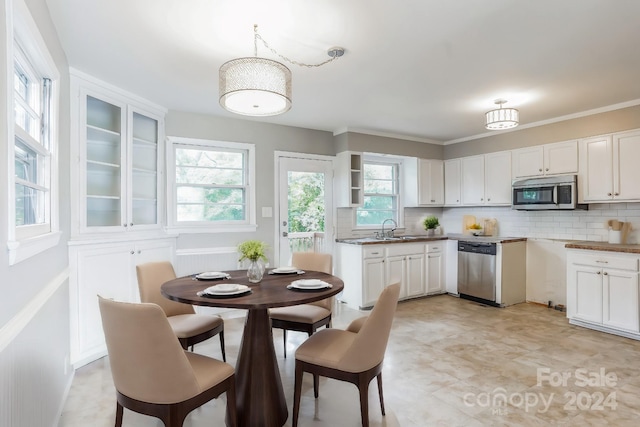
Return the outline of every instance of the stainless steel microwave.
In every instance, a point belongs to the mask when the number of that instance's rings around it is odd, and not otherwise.
[[[523,210],[560,210],[587,209],[589,205],[577,204],[577,179],[576,175],[562,175],[564,176],[545,177],[514,181],[512,187],[512,209]]]

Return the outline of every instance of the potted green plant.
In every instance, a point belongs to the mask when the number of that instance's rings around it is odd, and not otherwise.
[[[250,262],[247,272],[248,280],[253,283],[257,283],[260,282],[264,274],[265,266],[262,261],[268,261],[266,254],[267,246],[264,242],[257,240],[248,240],[238,245],[238,251],[241,255],[239,261],[249,260]]]
[[[432,215],[427,217],[423,220],[423,225],[428,234],[429,235],[433,235],[435,234],[435,230],[439,225],[439,221],[437,217]]]

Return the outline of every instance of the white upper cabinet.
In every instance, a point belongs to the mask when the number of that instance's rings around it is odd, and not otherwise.
[[[159,230],[161,222],[162,190],[163,116],[164,112],[132,100],[72,74],[72,120],[73,126],[71,150],[72,158],[72,228],[74,236],[94,233]]]
[[[461,159],[462,205],[511,205],[511,152],[505,151],[483,155],[467,157]]]
[[[480,155],[476,156],[462,158],[461,168],[462,196],[462,204],[467,205],[480,205],[485,203],[484,184],[484,175],[485,171],[484,166],[484,155]]]
[[[416,206],[442,206],[444,203],[444,164],[442,160],[438,160],[411,158],[408,158],[403,161],[405,200],[405,205],[409,207]]]
[[[524,148],[512,151],[513,163],[513,178],[516,179],[539,176],[552,175],[569,174],[578,172],[578,144],[577,140],[569,141]]]
[[[486,204],[497,205],[511,205],[511,193],[512,189],[511,176],[511,152],[507,151],[485,154],[485,192]]]
[[[453,159],[444,161],[444,202],[445,206],[457,206],[461,205],[461,159]]]
[[[334,190],[338,207],[362,207],[364,194],[363,183],[363,154],[359,152],[354,152],[346,151],[337,154],[336,159],[336,163],[335,186]]]
[[[640,157],[640,130],[633,131],[625,132],[584,139],[580,141],[580,168],[578,189],[580,202],[587,202],[635,201],[640,200],[640,169],[637,164]]]

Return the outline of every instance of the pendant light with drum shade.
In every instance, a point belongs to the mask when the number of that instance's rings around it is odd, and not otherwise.
[[[519,123],[519,110],[512,108],[503,108],[503,104],[507,103],[507,101],[503,99],[498,99],[493,102],[500,107],[499,108],[486,112],[485,116],[486,120],[486,129],[493,130],[504,130],[516,127]]]
[[[296,62],[280,54],[270,47],[257,31],[258,26],[254,24],[254,57],[237,58],[224,63],[219,69],[219,82],[220,104],[224,109],[233,113],[250,116],[270,116],[282,114],[288,111],[292,105],[292,77],[290,69],[278,61],[257,57],[257,45],[259,40],[273,53],[289,63],[306,67],[319,67],[338,58],[344,54],[344,49],[339,47],[330,48],[327,53],[331,58],[319,64],[307,64]]]

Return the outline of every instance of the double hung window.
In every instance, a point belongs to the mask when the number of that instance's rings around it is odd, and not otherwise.
[[[57,216],[57,138],[55,125],[57,118],[57,82],[59,75],[54,62],[24,2],[15,1],[11,23],[13,27],[13,43],[11,48],[14,71],[8,75],[13,90],[9,99],[14,111],[14,122],[10,130],[10,142],[7,147],[9,177],[8,200],[8,237],[9,261],[13,264],[58,244],[60,235]]]
[[[385,219],[392,219],[399,222],[399,185],[398,180],[400,164],[397,162],[392,162],[372,160],[365,159],[363,167],[364,196],[363,205],[356,210],[356,227],[377,227],[381,225]]]
[[[170,226],[181,228],[185,227],[195,229],[210,228],[216,231],[238,231],[238,227],[255,227],[254,189],[254,146],[250,144],[232,143],[182,138],[169,138],[171,149],[170,155],[172,163],[168,167],[173,173],[173,177],[169,177],[172,197],[170,220]]]

